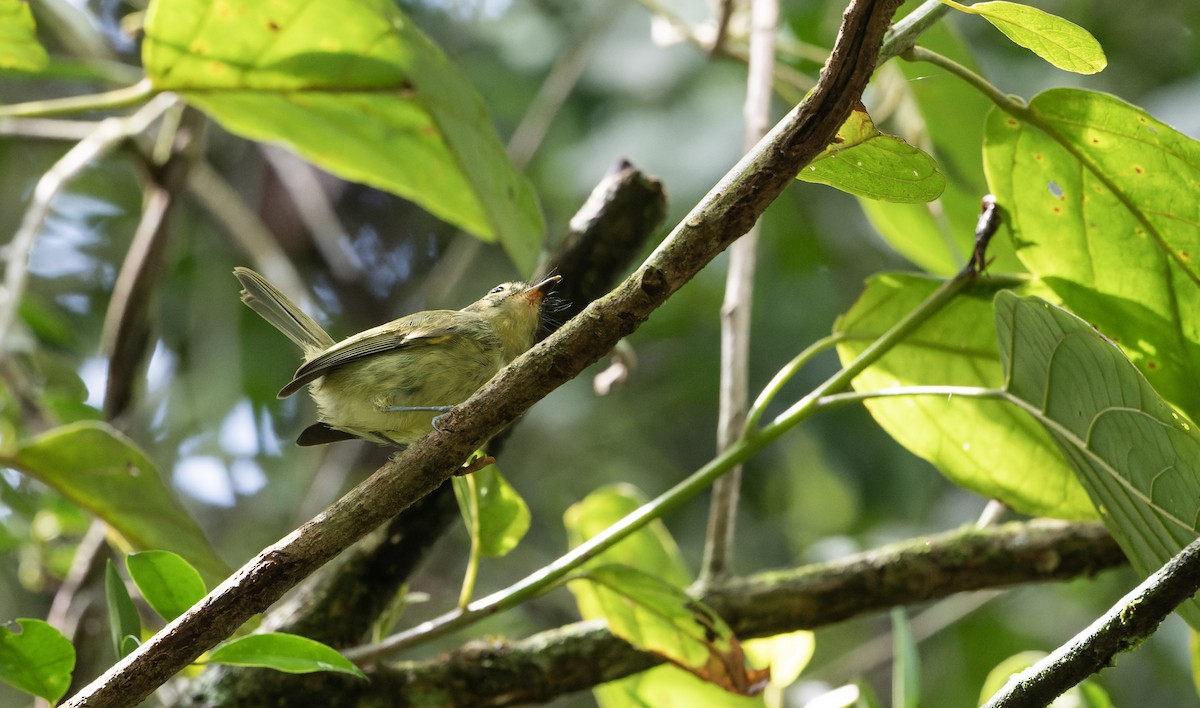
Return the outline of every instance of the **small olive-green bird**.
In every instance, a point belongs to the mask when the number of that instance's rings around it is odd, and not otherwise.
[[[503,367],[531,347],[537,329],[541,303],[560,276],[552,276],[534,285],[514,281],[495,287],[481,299],[460,310],[434,310],[415,313],[335,342],[317,323],[260,274],[240,266],[233,271],[243,286],[242,301],[301,348],[304,362],[277,395],[284,399],[308,384],[321,421],[305,429],[296,442],[303,447],[356,438],[402,447],[415,441],[432,429],[435,417],[465,400]]]

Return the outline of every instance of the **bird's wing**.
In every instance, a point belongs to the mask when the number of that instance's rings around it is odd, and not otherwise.
[[[335,369],[348,363],[387,352],[433,346],[443,344],[456,337],[478,335],[479,331],[463,321],[462,313],[456,312],[457,317],[449,324],[441,317],[442,324],[433,325],[429,323],[431,312],[414,315],[367,330],[335,344],[304,364],[296,371],[292,380],[279,391],[278,398],[289,397],[305,385]]]

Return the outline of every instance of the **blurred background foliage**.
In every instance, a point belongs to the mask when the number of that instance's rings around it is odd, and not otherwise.
[[[499,131],[537,188],[553,244],[596,182],[622,157],[663,181],[670,199],[668,226],[676,223],[740,156],[745,65],[684,44],[664,46],[652,40],[650,4],[487,0],[422,0],[404,7],[462,70],[491,106]],[[118,425],[148,451],[228,563],[237,565],[306,520],[379,465],[388,451],[356,442],[302,450],[291,442],[314,414],[306,398],[274,399],[298,362],[293,346],[240,303],[233,265],[257,265],[210,213],[189,198],[176,213],[158,303],[154,352],[133,409]],[[710,458],[716,429],[719,312],[724,286],[724,261],[716,261],[629,338],[638,363],[629,383],[604,397],[593,393],[590,371],[538,404],[515,429],[499,464],[533,509],[533,530],[512,556],[483,564],[478,595],[502,586],[552,559],[567,547],[561,513],[593,489],[620,480],[655,495]],[[203,154],[266,225],[310,289],[308,306],[337,338],[417,309],[463,306],[500,281],[520,277],[498,247],[479,243],[393,196],[312,171],[321,192],[298,192],[279,176],[311,168],[278,150],[234,137],[209,124]],[[839,409],[790,435],[748,465],[734,571],[748,572],[830,558],[975,521],[986,501],[956,488],[889,439],[862,409]],[[106,369],[99,342],[105,310],[142,207],[142,184],[135,164],[119,152],[89,168],[56,198],[31,260],[31,283],[5,350],[21,351],[19,375],[36,384],[34,412],[11,389],[0,393],[0,436],[9,442],[59,422],[98,416]],[[751,389],[756,389],[854,302],[865,277],[880,270],[914,268],[880,241],[853,198],[822,186],[796,184],[765,215],[753,315]],[[1106,48],[1109,69],[1088,78],[1055,71],[978,20],[949,18],[988,77],[1003,90],[1028,98],[1050,86],[1075,85],[1116,94],[1194,137],[1200,135],[1200,5],[1192,1],[1044,0],[1036,5],[1086,27]],[[960,597],[913,611],[929,705],[973,705],[987,671],[1004,658],[1027,649],[1050,650],[1084,626],[1136,582],[1128,570],[1057,586]],[[45,0],[31,3],[59,78],[0,74],[0,100],[9,103],[106,90],[136,78],[138,2]],[[45,617],[89,523],[84,513],[12,470],[0,470],[0,618]],[[1193,704],[1184,624],[1173,617],[1152,640],[1102,675],[1116,705]],[[816,659],[793,692],[797,704],[818,687],[863,677],[886,696],[891,646],[886,616],[860,618],[818,632]],[[0,233],[14,233],[39,176],[72,145],[15,134],[0,135]],[[453,605],[468,547],[460,529],[446,537],[412,587],[431,599],[410,609],[406,622]],[[784,1],[781,33],[807,56],[831,45],[844,4]],[[470,631],[522,636],[576,617],[570,596],[561,590]],[[693,568],[698,568],[708,505],[699,499],[665,519]],[[324,199],[331,206],[341,230],[313,227],[296,204]],[[788,390],[802,394],[834,370],[833,356],[799,375]],[[707,3],[675,0],[670,12],[699,23],[712,12]],[[562,101],[536,101],[549,75],[567,82]],[[957,81],[916,67],[903,81]],[[813,79],[820,66],[811,59],[785,59]],[[92,633],[106,632],[103,620],[88,616]],[[884,126],[901,133],[905,127],[896,115]],[[20,700],[0,687],[0,704]],[[588,705],[582,693],[559,703]]]

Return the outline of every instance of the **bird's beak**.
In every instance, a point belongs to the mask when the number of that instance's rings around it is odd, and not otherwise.
[[[528,288],[524,293],[531,303],[539,304],[549,292],[555,284],[556,284],[562,279],[560,275],[552,275],[540,282]]]

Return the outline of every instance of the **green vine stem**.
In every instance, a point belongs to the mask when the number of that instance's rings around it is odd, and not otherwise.
[[[749,411],[746,422],[744,435],[749,436],[756,434],[756,429],[767,407],[775,398],[786,383],[815,357],[836,345],[841,339],[841,335],[829,335],[811,344],[779,370],[763,389]]]
[[[132,85],[100,93],[27,102],[0,107],[0,118],[18,118],[43,117],[99,110],[108,110],[127,107],[145,102],[157,93],[150,79],[146,78]]]

